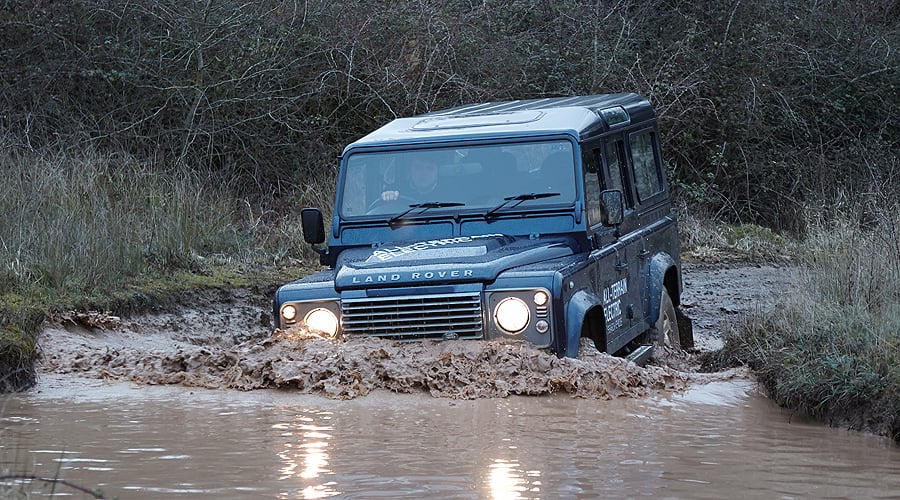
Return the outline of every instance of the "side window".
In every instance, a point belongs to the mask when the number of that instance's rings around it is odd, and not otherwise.
[[[623,192],[626,208],[631,208],[634,206],[631,193],[627,186],[625,170],[626,163],[625,158],[624,142],[621,138],[607,143],[605,151],[606,169],[604,179],[604,189],[615,189]]]
[[[584,180],[585,184],[584,188],[586,209],[589,226],[599,224],[601,216],[600,209],[600,199],[601,185],[599,173],[599,162],[597,157],[598,152],[585,145],[582,150],[582,162],[584,170]]]
[[[646,131],[631,135],[630,139],[635,185],[639,200],[644,201],[659,193],[663,190],[663,184],[655,147],[655,137],[653,131]]]

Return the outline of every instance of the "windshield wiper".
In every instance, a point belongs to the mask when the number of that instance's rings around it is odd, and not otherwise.
[[[512,202],[516,200],[516,203],[509,207],[513,208],[525,201],[545,198],[559,196],[561,193],[551,192],[545,192],[543,193],[525,193],[510,197],[506,197],[503,202],[486,212],[484,217],[487,219],[504,208]]]
[[[464,206],[464,203],[454,202],[424,202],[426,203],[421,203],[409,205],[409,209],[397,215],[392,217],[388,220],[388,224],[392,226],[398,222],[404,217],[416,209],[421,209],[419,213],[420,214],[430,209],[437,208],[442,208]]]

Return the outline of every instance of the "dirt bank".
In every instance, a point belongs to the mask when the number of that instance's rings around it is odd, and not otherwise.
[[[46,323],[39,339],[44,353],[39,369],[42,373],[71,374],[74,382],[83,377],[152,384],[178,384],[182,386],[247,390],[280,387],[337,398],[351,398],[381,389],[399,392],[426,391],[437,397],[465,398],[502,397],[512,394],[540,394],[564,392],[588,398],[638,397],[657,390],[682,390],[691,383],[747,376],[741,369],[714,374],[696,374],[696,354],[663,352],[654,364],[643,368],[601,353],[585,342],[577,359],[565,359],[521,345],[490,342],[397,343],[373,338],[330,341],[296,332],[269,332],[270,297],[239,289],[196,297],[170,311],[123,318],[108,315],[76,314],[61,315]],[[699,353],[721,347],[723,325],[731,316],[757,308],[772,307],[772,293],[784,289],[791,276],[786,269],[768,266],[733,266],[699,264],[685,266],[683,308],[694,321],[695,342]]]

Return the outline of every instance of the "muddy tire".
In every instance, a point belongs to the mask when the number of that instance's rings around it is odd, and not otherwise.
[[[694,348],[693,322],[691,318],[686,315],[680,307],[675,307],[676,314],[681,346],[684,350],[693,350]]]
[[[655,325],[655,335],[652,336],[655,345],[682,348],[679,330],[678,320],[674,305],[666,289],[662,288],[659,315]]]

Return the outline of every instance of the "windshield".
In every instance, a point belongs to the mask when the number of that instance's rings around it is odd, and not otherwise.
[[[397,151],[354,153],[348,157],[341,189],[340,213],[344,218],[377,215],[396,215],[408,211],[412,205],[428,206],[427,214],[451,210],[480,210],[486,212],[496,208],[509,198],[521,197],[512,205],[521,210],[544,205],[568,204],[575,200],[575,158],[572,143],[566,140],[548,141]],[[542,194],[533,198],[523,195]],[[425,211],[413,210],[414,215]]]

